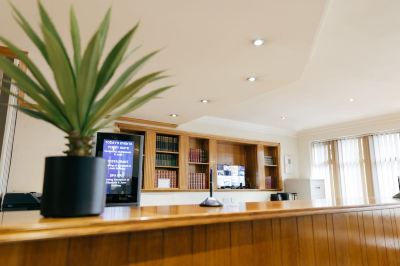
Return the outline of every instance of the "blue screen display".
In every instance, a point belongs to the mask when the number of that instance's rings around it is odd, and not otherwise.
[[[103,143],[103,158],[107,160],[107,169],[106,190],[107,194],[131,194],[132,190],[133,158],[134,160],[134,141],[129,141],[115,140],[105,139]]]

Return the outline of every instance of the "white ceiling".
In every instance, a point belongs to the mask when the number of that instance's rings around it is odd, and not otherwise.
[[[140,18],[141,26],[134,43],[142,45],[141,54],[161,47],[165,48],[144,71],[164,69],[175,76],[168,81],[178,86],[164,94],[162,99],[157,99],[133,113],[134,117],[182,124],[206,116],[211,116],[294,130],[298,130],[388,113],[400,111],[400,30],[400,0],[292,0],[202,1],[108,0],[62,1],[46,0],[45,4],[54,17],[64,37],[69,39],[68,30],[68,7],[72,1],[76,7],[84,38],[88,38],[108,6],[113,5],[112,29],[110,33],[110,45]],[[20,44],[36,61],[40,57],[12,20],[7,1],[0,0],[0,35],[8,37]],[[30,20],[37,22],[36,1],[19,0],[14,2]],[[266,44],[261,47],[251,46],[251,40],[257,37],[266,38]],[[250,83],[245,80],[248,75],[255,75],[261,78],[256,82]],[[212,103],[205,105],[198,101],[203,98],[211,99]],[[168,117],[169,113],[179,113],[179,118]],[[283,114],[287,116],[287,120],[280,120]],[[348,102],[350,97],[356,100],[352,103]]]

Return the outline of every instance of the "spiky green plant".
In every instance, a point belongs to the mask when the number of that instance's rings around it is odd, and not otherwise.
[[[127,51],[131,40],[138,27],[138,24],[126,33],[114,46],[102,62],[100,57],[103,53],[110,22],[110,13],[109,9],[97,30],[91,38],[82,55],[80,35],[77,19],[73,7],[70,12],[70,30],[74,55],[70,57],[60,36],[49,15],[42,4],[38,2],[39,11],[41,20],[41,37],[36,33],[21,13],[12,5],[15,20],[38,49],[52,71],[57,88],[53,88],[35,63],[31,61],[21,49],[4,37],[0,37],[0,41],[13,52],[25,64],[31,75],[27,74],[17,67],[8,59],[0,56],[0,67],[32,101],[22,106],[14,106],[27,115],[46,121],[67,133],[68,149],[65,153],[70,156],[87,156],[91,154],[92,144],[91,139],[95,132],[104,127],[117,118],[136,109],[172,86],[161,87],[138,97],[133,97],[148,84],[166,77],[162,71],[154,72],[140,77],[132,81],[133,77],[144,64],[158,52],[156,51],[146,55],[126,68],[120,76],[116,77],[114,82],[110,84],[115,72],[128,55]],[[22,100],[19,96],[2,87],[3,91]]]

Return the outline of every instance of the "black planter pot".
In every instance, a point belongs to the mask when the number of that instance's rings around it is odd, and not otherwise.
[[[41,203],[41,214],[46,217],[76,217],[83,216],[98,215],[103,212],[105,203],[106,160],[102,158],[96,157],[61,156],[59,157],[47,157],[45,164],[45,173],[43,187],[43,193]]]

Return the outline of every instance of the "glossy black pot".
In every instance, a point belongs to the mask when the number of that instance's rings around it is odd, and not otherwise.
[[[43,187],[43,193],[41,201],[41,214],[46,217],[73,217],[97,215],[103,212],[105,203],[106,160],[102,158],[96,157],[61,156],[59,157],[47,157],[45,164],[45,171]]]

